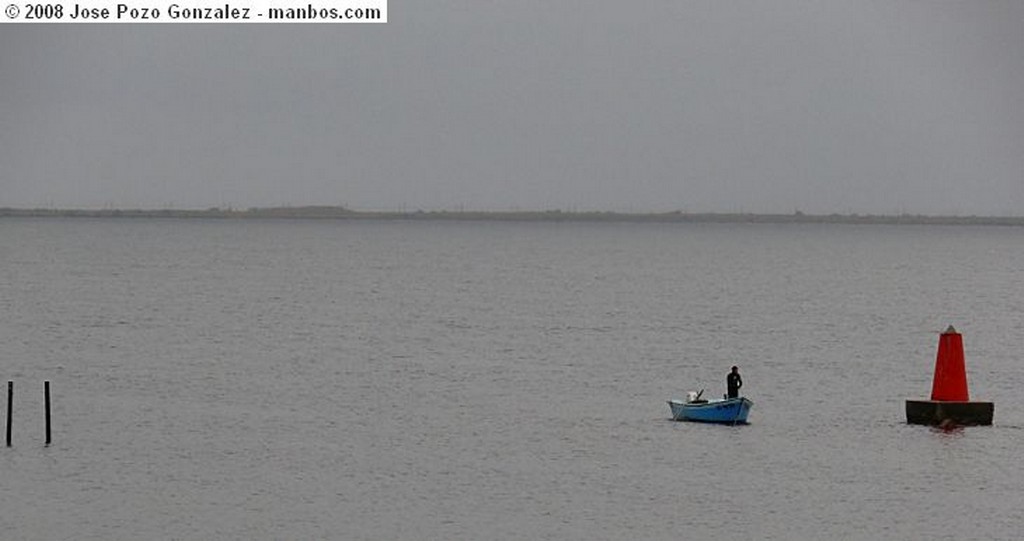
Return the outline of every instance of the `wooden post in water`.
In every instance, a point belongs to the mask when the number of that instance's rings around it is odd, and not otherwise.
[[[6,445],[11,448],[12,440],[12,418],[13,396],[13,381],[8,381],[8,399],[7,416],[6,439]]]
[[[46,447],[50,445],[52,440],[51,435],[51,417],[50,394],[50,381],[45,381],[44,384],[45,406],[45,411],[46,437],[45,441]]]

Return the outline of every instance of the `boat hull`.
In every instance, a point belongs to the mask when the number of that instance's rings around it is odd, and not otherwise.
[[[729,424],[746,424],[748,416],[753,404],[750,400],[744,397],[730,399],[716,400],[705,402],[687,402],[680,400],[668,400],[672,412],[673,420],[682,421]]]

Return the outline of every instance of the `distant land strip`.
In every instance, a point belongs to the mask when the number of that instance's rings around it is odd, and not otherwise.
[[[974,216],[943,216],[908,214],[890,215],[856,214],[807,214],[800,212],[787,214],[731,213],[693,213],[678,211],[655,213],[639,213],[603,211],[571,211],[555,210],[533,211],[475,211],[471,210],[361,211],[339,206],[290,206],[284,207],[249,208],[243,210],[215,208],[190,210],[186,209],[96,209],[0,208],[0,217],[123,218],[153,218],[262,219],[410,220],[558,222],[649,222],[738,223],[826,223],[849,224],[970,225],[1024,226],[1024,217]]]

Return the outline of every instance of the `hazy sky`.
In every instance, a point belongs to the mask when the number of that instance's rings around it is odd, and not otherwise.
[[[189,208],[328,204],[363,209],[600,209],[630,211],[990,214],[1024,216],[1024,1],[693,1],[389,0],[388,25],[0,25],[0,207]]]

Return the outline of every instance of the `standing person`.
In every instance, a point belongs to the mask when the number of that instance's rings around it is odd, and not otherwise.
[[[730,373],[727,376],[727,398],[739,398],[739,390],[743,385],[742,379],[738,371],[738,366],[733,366]]]

